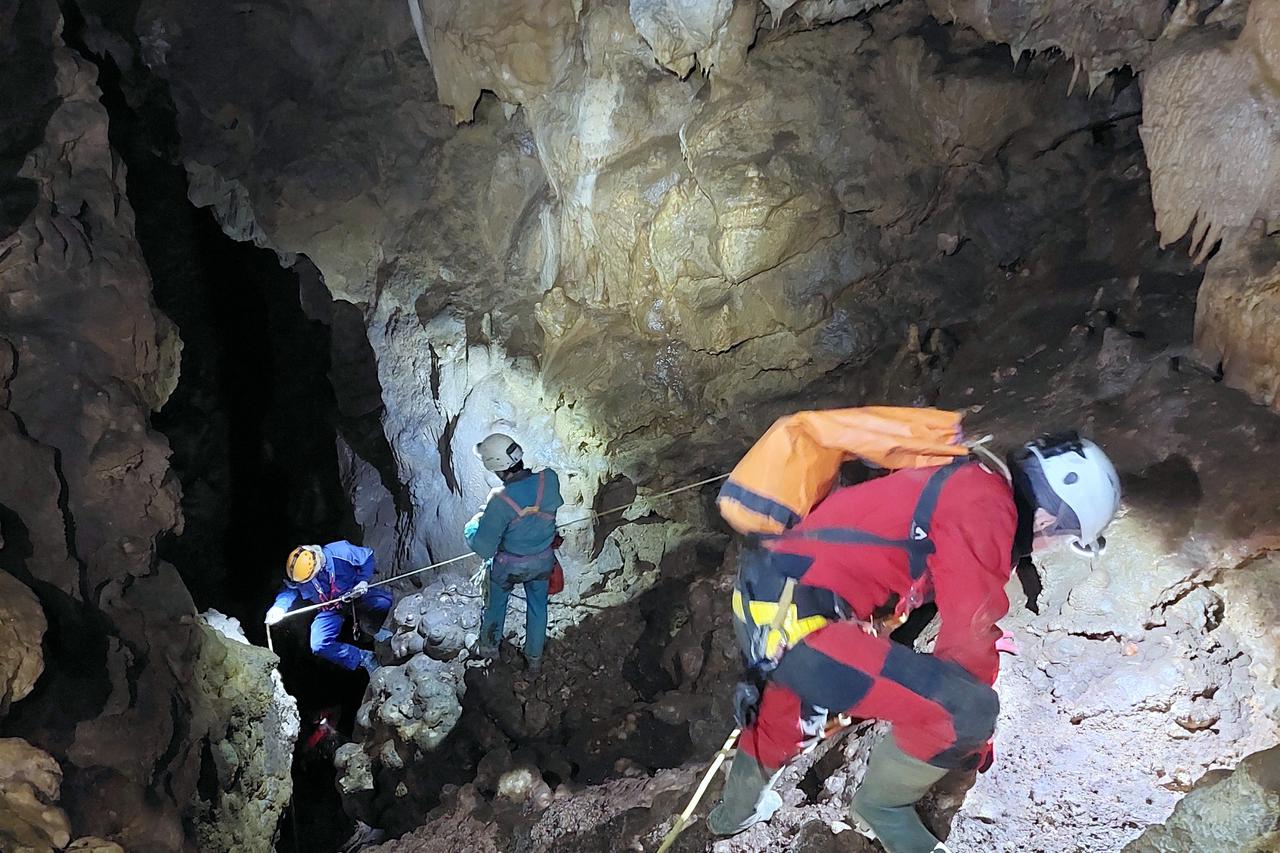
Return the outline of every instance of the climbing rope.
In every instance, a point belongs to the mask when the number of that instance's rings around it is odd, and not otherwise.
[[[726,479],[731,475],[725,473],[651,495],[639,497],[627,504],[597,512],[592,512],[585,516],[558,524],[555,529],[560,530],[622,512],[644,501],[652,501],[704,486],[716,482]],[[421,573],[463,561],[478,556],[473,551],[462,555],[441,561],[368,584],[368,588],[384,586]],[[358,597],[349,593],[330,601],[291,610],[282,617],[281,621],[325,608],[337,603],[352,602]],[[274,652],[272,625],[268,624],[266,628],[268,648]]]
[[[558,524],[555,529],[559,530],[599,519],[631,508],[642,501],[651,501],[677,494],[726,479],[731,475],[725,473],[644,497],[638,497],[629,503],[598,512],[592,512],[585,516]],[[418,574],[460,562],[479,556],[472,552],[471,552],[368,584],[369,588],[387,585]],[[988,435],[979,439],[967,441],[964,445],[1000,470],[1006,478],[1010,477],[1007,466],[985,446],[993,437]],[[335,600],[290,610],[281,620],[320,610],[337,602],[341,603],[354,601],[357,597],[349,593]],[[271,625],[266,625],[268,648],[274,652]]]
[[[726,759],[732,755],[741,733],[741,728],[735,728],[717,753],[690,800],[662,841],[655,853],[666,853],[678,837],[689,825],[691,816],[699,804],[716,772]],[[853,724],[853,719],[843,714],[839,715],[825,726],[821,736],[824,740],[838,734]]]
[[[716,772],[723,763],[731,754],[742,731],[735,727],[716,755],[689,802],[659,846],[657,853],[666,853],[679,835],[687,826],[690,818],[699,803]]]

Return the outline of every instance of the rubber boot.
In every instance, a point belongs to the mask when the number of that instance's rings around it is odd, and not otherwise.
[[[907,755],[901,751],[891,736],[885,736],[874,749],[862,784],[854,796],[849,812],[855,822],[870,830],[888,853],[932,853],[947,849],[922,823],[914,806],[947,771]]]
[[[769,787],[776,774],[768,771],[743,750],[739,749],[735,754],[722,795],[721,803],[708,814],[707,825],[712,833],[723,836],[734,835],[759,822],[768,821],[782,804],[782,797]]]

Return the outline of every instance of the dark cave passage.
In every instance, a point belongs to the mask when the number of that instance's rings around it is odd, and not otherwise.
[[[121,73],[110,57],[96,57],[81,45],[80,50],[98,64],[104,103],[111,114],[111,142],[129,167],[128,198],[135,212],[137,237],[150,270],[156,304],[176,325],[183,345],[179,384],[152,422],[170,441],[172,467],[183,487],[184,530],[162,539],[157,553],[177,568],[200,611],[212,608],[239,619],[251,643],[266,645],[263,615],[279,589],[285,555],[298,544],[348,539],[360,543],[361,532],[342,484],[335,441],[341,429],[350,446],[389,468],[389,452],[381,435],[376,372],[370,377],[358,307],[331,302],[322,284],[283,266],[274,252],[227,237],[210,209],[194,207],[188,199],[188,177],[176,154],[177,135],[167,91],[139,66]],[[325,714],[346,737],[368,680],[363,671],[349,673],[316,658],[309,649],[309,618],[303,615],[273,629],[285,687],[297,699],[303,727],[294,759],[294,801],[280,827],[279,849],[336,850],[353,829],[335,789],[331,742],[303,748],[316,720]],[[372,645],[347,624],[341,639]],[[202,765],[202,779],[213,771]]]

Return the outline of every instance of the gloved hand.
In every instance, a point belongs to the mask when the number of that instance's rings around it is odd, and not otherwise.
[[[729,774],[724,786],[721,803],[708,814],[707,826],[713,834],[723,836],[733,835],[759,822],[769,820],[782,804],[782,797],[770,787],[776,771],[767,770],[743,749],[739,747],[731,764]]]
[[[270,626],[279,623],[285,616],[287,612],[285,609],[277,606],[272,606],[266,613],[264,621],[266,625]]]
[[[368,582],[364,581],[360,581],[351,589],[348,595],[353,598],[359,598],[366,594],[369,588]]]
[[[991,768],[994,762],[995,754],[993,741],[987,741],[984,752],[980,754],[979,761],[977,767],[978,773],[984,773]]]
[[[483,563],[470,578],[471,583],[475,586],[483,589],[486,577],[487,568]]]
[[[744,729],[748,728],[756,719],[762,694],[756,684],[749,680],[741,680],[735,685],[733,696],[733,708],[734,718],[738,727]]]

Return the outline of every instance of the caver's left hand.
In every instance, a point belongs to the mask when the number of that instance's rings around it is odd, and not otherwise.
[[[1020,655],[1020,649],[1013,635],[1009,631],[1004,631],[1000,639],[996,642],[995,647],[998,652],[1002,652],[1014,655]]]

